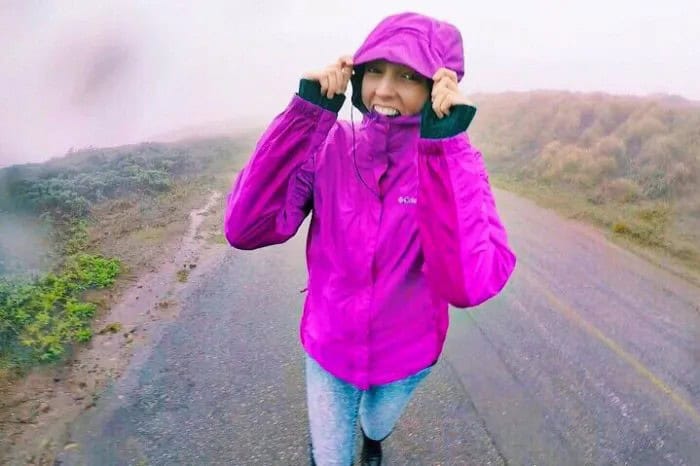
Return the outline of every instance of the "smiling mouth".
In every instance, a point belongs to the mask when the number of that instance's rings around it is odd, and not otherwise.
[[[395,117],[400,115],[400,112],[396,109],[391,107],[387,107],[378,105],[375,105],[372,107],[375,112],[385,116],[391,117]]]

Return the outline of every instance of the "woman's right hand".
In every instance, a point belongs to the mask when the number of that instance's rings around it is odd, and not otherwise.
[[[339,58],[336,62],[319,71],[310,72],[303,75],[303,78],[319,82],[321,86],[321,94],[326,96],[328,99],[332,99],[336,94],[345,94],[352,72],[353,61],[351,56],[345,55]]]

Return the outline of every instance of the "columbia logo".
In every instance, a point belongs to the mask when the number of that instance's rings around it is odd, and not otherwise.
[[[399,204],[415,204],[417,203],[417,199],[416,197],[406,196],[400,196],[398,199]]]

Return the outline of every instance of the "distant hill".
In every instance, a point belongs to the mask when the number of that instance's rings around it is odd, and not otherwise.
[[[232,162],[247,158],[250,137],[201,139],[172,143],[143,143],[110,148],[85,149],[41,163],[15,165],[0,169],[0,277],[7,273],[22,273],[48,269],[63,254],[63,233],[80,220],[91,218],[93,206],[120,199],[153,199],[190,180],[201,178],[204,173],[216,173],[218,166],[227,166]]]
[[[578,93],[554,91],[538,91],[472,95],[479,109],[470,131],[471,140],[482,150],[492,174],[507,180],[514,186],[546,189],[553,196],[564,196],[581,201],[595,221],[641,243],[662,248],[680,257],[700,261],[700,103],[676,96],[658,95],[645,97],[617,96],[600,93]]]
[[[55,219],[85,217],[89,212],[90,206],[94,203],[131,194],[151,194],[169,190],[173,180],[199,173],[215,160],[224,158],[238,151],[243,142],[228,138],[183,141],[178,143],[144,143],[108,148],[85,149],[41,163],[10,166],[0,169],[0,210],[31,213],[38,215],[50,213]]]

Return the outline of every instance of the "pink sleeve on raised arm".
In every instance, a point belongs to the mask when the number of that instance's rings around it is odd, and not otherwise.
[[[471,145],[465,133],[453,137],[442,139],[420,139],[418,143],[418,170],[419,176],[418,213],[419,231],[425,262],[425,271],[428,282],[440,296],[456,307],[473,307],[497,295],[505,285],[515,267],[516,259],[508,244],[506,232],[499,218],[481,153]]]
[[[304,100],[295,95],[287,108],[274,119],[259,141],[249,162],[238,176],[228,197],[224,223],[225,237],[232,246],[239,249],[254,249],[269,245],[282,243],[292,237],[310,211],[313,203],[314,159],[316,152],[322,145],[337,119],[336,114]]]

